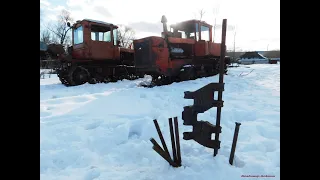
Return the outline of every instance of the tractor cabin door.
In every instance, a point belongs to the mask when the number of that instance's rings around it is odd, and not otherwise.
[[[118,44],[118,34],[117,29],[113,29],[112,33],[113,45],[114,45],[113,48],[113,59],[116,60],[120,60],[120,48]]]
[[[114,42],[112,36],[112,28],[109,27],[96,25],[92,24],[91,27],[91,47],[91,58],[95,60],[110,60],[114,59],[114,54],[115,56],[114,49],[115,49]]]

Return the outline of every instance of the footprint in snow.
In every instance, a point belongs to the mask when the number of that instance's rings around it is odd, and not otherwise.
[[[99,177],[100,175],[100,170],[98,168],[94,167],[92,167],[86,174],[84,178],[84,180],[92,180]]]
[[[88,124],[85,126],[85,130],[90,130],[95,129],[101,125],[102,123],[102,121],[98,121],[93,123]]]
[[[52,113],[51,112],[41,111],[40,112],[40,117],[46,117],[52,115]]]
[[[234,158],[234,166],[240,168],[244,167],[245,166],[245,162],[236,156]]]

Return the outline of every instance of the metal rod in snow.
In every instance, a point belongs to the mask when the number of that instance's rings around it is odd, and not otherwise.
[[[176,164],[178,161],[177,153],[176,151],[175,138],[173,125],[172,118],[169,118],[169,127],[171,140],[172,148],[173,158],[173,160]]]
[[[171,157],[165,142],[161,131],[158,123],[156,119],[152,121],[154,121],[154,124],[158,133],[159,137],[163,147],[164,151],[171,160]]]
[[[174,167],[178,167],[178,165],[176,165],[176,163],[172,161],[172,160],[167,154],[156,141],[152,138],[150,140],[153,144],[154,145],[153,148],[157,153],[167,161],[170,165]]]
[[[226,43],[226,35],[227,19],[223,19],[222,28],[222,34],[221,47],[220,60],[219,64],[220,63],[219,83],[223,83],[223,79],[225,71],[224,64],[226,48],[225,41]],[[221,107],[217,107],[216,124],[217,127],[220,127],[221,111]],[[222,91],[218,91],[218,101],[221,102],[222,100]],[[219,137],[220,133],[215,133],[215,140],[219,141]],[[218,148],[215,148],[214,151],[214,156],[216,156],[218,152]]]
[[[177,164],[181,166],[181,154],[180,145],[179,134],[178,119],[177,117],[174,117],[174,121],[175,135],[176,144],[177,156]]]
[[[234,134],[232,145],[230,154],[229,161],[230,165],[233,165],[234,156],[236,147],[236,145],[238,137],[239,130],[241,123],[236,122],[235,125],[236,123]]]

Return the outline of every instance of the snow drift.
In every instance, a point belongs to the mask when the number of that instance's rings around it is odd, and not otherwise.
[[[190,130],[190,126],[183,126],[181,116],[184,106],[193,104],[192,100],[183,99],[184,91],[194,91],[211,82],[218,82],[218,76],[177,83],[165,86],[150,88],[136,87],[143,79],[132,81],[126,80],[114,83],[90,85],[86,84],[74,87],[66,87],[60,83],[57,77],[44,79],[40,79],[40,177],[44,180],[91,180],[95,179],[108,180],[124,180],[128,179],[141,180],[211,179],[220,180],[234,180],[257,176],[261,179],[280,179],[280,65],[262,64],[260,65],[241,66],[237,68],[230,68],[229,75],[225,76],[225,90],[223,96],[224,104],[221,121],[222,131],[220,136],[221,147],[217,156],[213,158],[213,150],[204,147],[193,141],[186,141],[182,139],[182,133]],[[156,141],[160,142],[152,120],[157,119],[166,141],[170,142],[168,118],[178,116],[181,146],[182,168],[173,168],[155,152],[149,139],[153,137]],[[233,137],[235,122],[241,122],[235,157],[234,166],[229,165],[228,161]],[[215,124],[216,107],[198,115],[198,120],[205,120]],[[171,144],[167,143],[168,148],[171,152]]]

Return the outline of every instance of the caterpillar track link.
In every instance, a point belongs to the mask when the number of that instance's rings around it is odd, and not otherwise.
[[[206,77],[210,77],[215,76],[219,74],[219,66],[217,66],[215,70],[209,73],[210,72],[206,72],[190,73],[193,72],[188,70],[183,72],[185,72],[186,73],[181,73],[180,75],[176,77],[162,76],[152,76],[152,80],[150,84],[141,83],[140,86],[150,88],[157,86],[169,85],[175,82],[179,82],[191,80],[194,80],[198,78]],[[225,67],[225,74],[227,74],[227,67]]]

